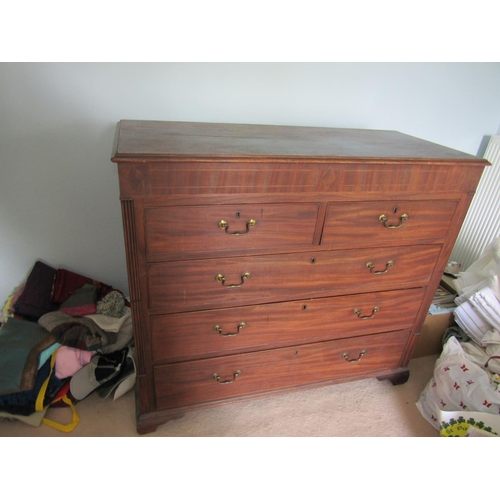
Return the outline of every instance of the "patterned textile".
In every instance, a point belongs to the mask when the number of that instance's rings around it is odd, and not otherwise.
[[[40,318],[38,322],[39,324],[54,335],[58,343],[66,346],[88,351],[95,351],[103,347],[116,342],[117,334],[112,332],[106,332],[99,327],[95,322],[88,318],[74,318],[60,311],[56,311],[45,315]]]
[[[108,294],[100,301],[97,303],[97,307],[96,312],[103,315],[116,318],[120,318],[127,313],[127,310],[124,297],[119,291],[113,291]]]

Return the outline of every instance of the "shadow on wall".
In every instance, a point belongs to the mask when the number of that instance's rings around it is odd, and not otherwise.
[[[483,138],[480,144],[478,149],[477,156],[479,156],[483,158],[490,140],[492,136],[490,135],[486,136],[483,136]]]

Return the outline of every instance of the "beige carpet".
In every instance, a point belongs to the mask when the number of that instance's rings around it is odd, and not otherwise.
[[[405,385],[394,386],[388,381],[379,381],[372,379],[347,383],[218,407],[189,413],[182,418],[165,423],[147,437],[349,437],[437,437],[438,433],[421,415],[415,404],[421,392],[432,376],[436,355],[413,359],[410,363],[410,379]],[[138,436],[135,429],[135,394],[131,391],[116,401],[102,399],[95,393],[77,405],[80,422],[72,432],[66,434],[45,425],[34,427],[19,421],[0,419],[0,437],[57,437],[61,436],[92,437],[112,436],[127,437]],[[47,417],[62,423],[69,423],[70,409],[53,408],[48,410]]]

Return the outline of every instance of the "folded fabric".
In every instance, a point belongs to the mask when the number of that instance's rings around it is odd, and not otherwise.
[[[482,339],[482,342],[483,346],[487,346],[493,344],[500,344],[500,332],[494,329],[492,329],[485,333]]]
[[[8,319],[8,318],[14,316],[8,311],[10,311],[10,307],[12,300],[12,296],[13,295],[9,296],[0,314],[0,326],[5,323]]]
[[[30,319],[36,320],[44,314],[55,310],[56,308],[51,301],[52,288],[56,271],[55,269],[40,261],[37,261],[30,273],[27,280],[23,291],[14,305],[14,309],[16,313]]]
[[[500,330],[500,302],[489,287],[485,287],[473,295],[470,300],[474,306],[478,314],[490,325],[496,330]]]
[[[72,293],[86,284],[92,284],[97,287],[99,298],[113,290],[114,289],[110,286],[66,269],[58,269],[55,274],[51,297],[51,301],[55,304],[60,305],[69,298]]]
[[[60,308],[59,311],[63,312],[71,316],[76,317],[80,317],[95,313],[96,311],[96,304],[87,304],[89,305],[84,305],[64,308]]]
[[[56,310],[41,317],[38,322],[43,327],[50,332],[55,335],[56,341],[63,345],[83,350],[94,351],[113,343],[117,341],[117,334],[112,332],[106,332],[100,328],[90,319],[83,317],[79,318],[75,318]]]
[[[61,379],[71,377],[84,366],[89,363],[92,358],[95,354],[95,352],[85,351],[65,346],[61,346],[57,351],[55,363],[55,372],[57,377]]]
[[[25,282],[18,287],[14,290],[10,304],[9,311],[12,314],[16,312],[15,307],[17,302],[24,291],[26,284]]]
[[[466,342],[470,340],[469,336],[459,327],[457,326],[452,326],[448,328],[447,328],[442,338],[442,345],[444,346],[450,337],[454,337],[461,342]]]
[[[15,310],[15,305],[23,292],[26,284],[21,284],[23,285],[18,286],[8,298],[0,314],[0,325],[6,323],[9,317],[20,317]]]
[[[131,319],[131,309],[127,307],[125,314],[119,318],[116,318],[102,314],[93,314],[85,315],[85,317],[91,319],[102,329],[109,332],[119,332],[122,327],[125,323]]]
[[[99,352],[104,353],[109,353],[118,350],[122,349],[129,346],[133,343],[133,327],[132,318],[130,314],[128,314],[125,321],[118,332],[116,334],[116,340],[111,344],[104,346],[99,349]]]
[[[455,309],[454,314],[456,323],[461,327],[464,332],[478,344],[482,346],[483,344],[482,340],[485,334],[489,332],[492,327],[484,321],[481,316],[480,317],[469,302],[465,302]]]
[[[89,363],[83,367],[71,378],[70,385],[70,392],[73,398],[79,401],[84,399],[93,392],[105,383],[115,378],[119,375],[127,353],[126,349],[108,354],[96,354]]]
[[[459,296],[455,298],[455,304],[459,305],[467,301],[477,292],[481,289],[488,285],[488,281],[489,280],[485,279],[477,283],[468,287],[464,287],[460,292]]]
[[[98,294],[97,286],[92,284],[84,284],[83,286],[76,290],[60,305],[59,310],[71,316],[77,317],[95,313]]]
[[[40,369],[43,365],[60,346],[62,345],[56,342],[41,352],[39,358],[39,362],[38,369]]]
[[[0,394],[6,394],[33,389],[39,367],[40,354],[51,345],[55,343],[55,338],[47,331],[36,323],[23,319],[11,318],[0,328]]]

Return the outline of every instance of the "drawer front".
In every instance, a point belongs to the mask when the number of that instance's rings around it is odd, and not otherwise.
[[[178,408],[199,403],[221,401],[236,397],[330,381],[343,378],[363,376],[385,370],[397,368],[410,331],[400,331],[345,340],[323,342],[266,351],[171,364],[155,367],[154,371],[156,403],[158,409]]]
[[[399,288],[413,288],[426,285],[432,273],[441,247],[437,245],[385,248],[376,248],[347,251],[322,251],[303,253],[186,261],[151,264],[148,269],[150,310],[167,313],[229,307],[307,298],[314,298],[358,292],[381,291]]]
[[[380,244],[396,244],[406,241],[415,241],[424,239],[439,240],[445,240],[458,203],[454,201],[431,200],[419,201],[397,201],[382,201],[351,203],[332,203],[328,205],[321,244],[344,247],[365,246],[371,246],[375,241]]]
[[[145,213],[146,233],[146,247],[148,255],[172,252],[191,252],[203,250],[234,250],[288,247],[298,245],[312,245],[318,212],[318,204],[285,204],[194,206],[178,206],[155,208],[148,208]]]
[[[411,328],[419,309],[425,290],[421,288],[412,290],[383,292],[319,299],[206,311],[155,316],[151,320],[151,331],[153,359],[155,363],[235,353],[243,350],[262,349],[286,343],[302,343],[330,339],[337,339]]]

